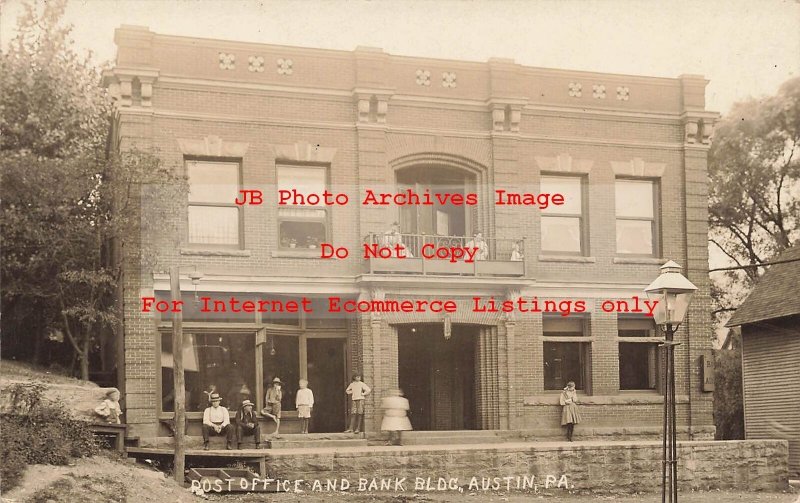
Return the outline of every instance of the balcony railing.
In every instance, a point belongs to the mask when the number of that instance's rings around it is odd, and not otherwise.
[[[525,275],[524,246],[524,239],[483,238],[482,241],[466,236],[445,236],[418,234],[382,233],[369,233],[364,239],[367,270],[371,274],[404,274],[519,277]]]

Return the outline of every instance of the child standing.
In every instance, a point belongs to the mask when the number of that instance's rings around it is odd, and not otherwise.
[[[351,408],[351,416],[350,427],[344,433],[354,432],[355,433],[360,433],[364,414],[364,403],[365,397],[369,395],[371,390],[366,384],[362,382],[360,374],[355,374],[345,392],[351,396],[352,403]]]
[[[574,381],[569,381],[560,396],[560,403],[563,407],[562,412],[562,418],[561,425],[567,427],[567,437],[568,441],[572,442],[573,433],[574,429],[574,425],[580,423],[581,419],[580,413],[577,404],[577,395]]]
[[[301,433],[308,434],[311,413],[314,403],[313,391],[308,388],[308,381],[304,379],[299,380],[299,388],[296,394],[296,406],[298,413],[298,417],[301,421]]]
[[[388,391],[387,396],[382,399],[381,407],[384,411],[384,414],[381,426],[381,431],[389,431],[390,438],[386,445],[401,445],[401,432],[413,430],[410,421],[407,416],[407,412],[410,408],[409,401],[403,397],[402,390],[398,389]]]
[[[266,407],[262,410],[262,414],[272,419],[276,424],[276,429],[273,435],[278,435],[280,424],[281,412],[282,390],[281,391],[282,383],[278,377],[275,377],[267,391],[265,399]]]
[[[121,422],[120,417],[122,414],[121,408],[119,403],[120,393],[116,388],[111,388],[106,392],[106,397],[100,405],[94,409],[94,412],[105,419],[107,423],[116,424],[120,424]]]

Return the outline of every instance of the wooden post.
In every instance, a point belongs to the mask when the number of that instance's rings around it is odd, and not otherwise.
[[[183,360],[182,312],[174,312],[173,317],[172,346],[173,366],[174,414],[174,473],[175,479],[179,484],[183,485],[185,481],[185,400],[185,384]],[[171,292],[171,298],[173,302],[181,299],[179,272],[179,266],[172,266],[169,271]]]

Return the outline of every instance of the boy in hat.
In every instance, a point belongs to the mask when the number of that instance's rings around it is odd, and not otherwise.
[[[266,407],[262,410],[262,414],[272,419],[276,424],[276,429],[273,435],[278,435],[279,431],[281,414],[282,387],[282,383],[279,377],[275,377],[267,391],[265,399]]]
[[[365,412],[364,405],[365,397],[371,393],[371,388],[361,381],[361,374],[354,374],[350,384],[345,391],[351,398],[351,416],[350,427],[344,433],[354,432],[355,433],[360,433],[362,420]]]
[[[261,438],[259,420],[258,416],[254,409],[254,404],[249,399],[245,399],[242,403],[236,414],[237,449],[241,449],[241,443],[244,435],[252,434],[255,442],[255,448],[259,450]]]
[[[228,410],[224,407],[220,407],[221,398],[218,393],[214,392],[209,395],[211,406],[204,409],[202,431],[204,446],[204,450],[209,450],[209,436],[213,435],[226,436],[226,449],[232,449],[232,444],[235,433],[231,424]]]

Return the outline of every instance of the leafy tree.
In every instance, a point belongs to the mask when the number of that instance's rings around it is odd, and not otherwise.
[[[113,115],[113,104],[100,84],[100,70],[74,52],[68,37],[71,27],[61,26],[66,0],[45,3],[40,13],[29,4],[18,22],[18,33],[0,59],[0,87],[10,92],[0,93],[0,166],[3,260],[0,269],[3,284],[2,301],[5,315],[4,346],[20,356],[28,356],[32,345],[36,357],[47,334],[62,333],[80,364],[80,377],[88,379],[90,356],[101,336],[112,333],[120,324],[117,290],[122,274],[119,251],[130,237],[138,235],[138,212],[129,210],[136,202],[142,183],[182,188],[181,181],[148,152],[131,151],[120,155],[108,151],[107,140]]]
[[[735,104],[730,113],[718,123],[709,158],[710,192],[710,242],[720,250],[738,266],[756,266],[768,261],[781,251],[800,240],[800,77],[784,82],[776,95],[759,100],[753,99]],[[731,311],[737,307],[763,269],[756,267],[747,267],[715,277],[717,288],[712,291],[719,312]]]

